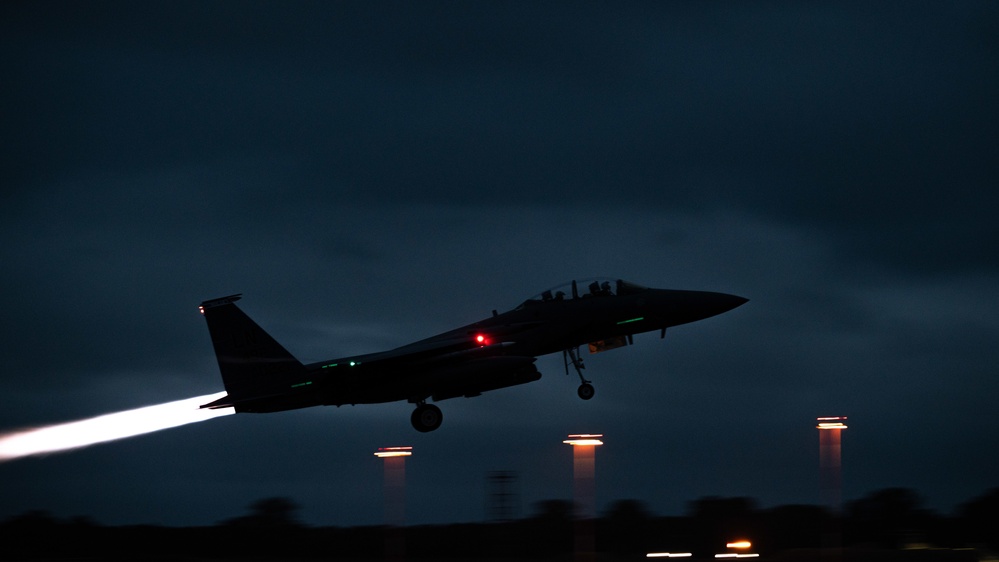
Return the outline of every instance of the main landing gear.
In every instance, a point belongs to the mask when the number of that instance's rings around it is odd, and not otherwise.
[[[440,427],[443,417],[440,408],[432,404],[426,404],[425,401],[420,401],[411,416],[411,421],[413,426],[417,431],[425,433],[435,430]]]
[[[595,390],[590,381],[586,380],[582,375],[582,371],[585,367],[582,359],[579,354],[579,346],[562,351],[567,376],[570,363],[574,367],[581,381],[581,385],[578,388],[577,393],[580,398],[584,400],[589,400],[595,395]]]

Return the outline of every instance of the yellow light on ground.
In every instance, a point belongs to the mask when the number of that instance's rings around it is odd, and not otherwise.
[[[727,543],[726,546],[727,548],[742,549],[747,549],[752,546],[751,542],[747,540],[736,541]]]
[[[817,418],[817,429],[824,430],[841,429],[845,429],[848,427],[842,422],[848,418],[845,416],[835,416],[833,417],[821,417]]]
[[[380,458],[411,456],[413,447],[409,446],[404,447],[389,447],[379,448],[373,455]]]
[[[595,506],[595,454],[596,446],[603,445],[602,434],[569,434],[567,439],[562,443],[572,445],[573,459],[573,497],[575,505],[574,542],[574,550],[577,560],[594,560],[596,555],[595,530],[596,511]]]
[[[380,447],[372,454],[382,460],[384,472],[384,503],[386,532],[384,536],[385,540],[385,560],[403,560],[405,556],[405,535],[402,530],[405,524],[405,470],[406,458],[413,455],[413,446],[397,446],[395,447]]]
[[[563,443],[575,446],[592,446],[603,445],[603,442],[599,438],[603,437],[603,434],[570,434],[568,440],[564,440]]]

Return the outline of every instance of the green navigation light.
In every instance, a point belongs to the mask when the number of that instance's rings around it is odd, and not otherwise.
[[[636,317],[638,318],[634,318],[617,322],[617,325],[627,324],[644,320],[644,317]]]

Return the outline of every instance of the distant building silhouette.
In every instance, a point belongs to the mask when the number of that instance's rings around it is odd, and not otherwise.
[[[505,470],[489,471],[487,476],[488,486],[487,509],[487,520],[494,522],[505,522],[520,518],[519,475],[516,471]]]

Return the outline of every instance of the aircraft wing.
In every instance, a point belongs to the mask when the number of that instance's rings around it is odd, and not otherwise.
[[[541,376],[534,365],[535,358],[508,354],[514,345],[513,336],[529,325],[492,327],[469,326],[384,352],[349,357],[307,365],[307,370],[315,376],[326,393],[324,399],[329,404],[377,403],[399,400],[418,402],[431,398],[435,401],[461,396],[475,396],[487,391],[538,380]]]
[[[469,326],[409,344],[387,351],[348,357],[307,365],[308,369],[336,363],[337,365],[348,364],[352,361],[356,364],[365,364],[380,363],[384,365],[398,362],[414,365],[420,365],[463,357],[482,357],[500,354],[504,348],[514,344],[516,334],[538,326],[541,322],[507,324],[500,326]]]

